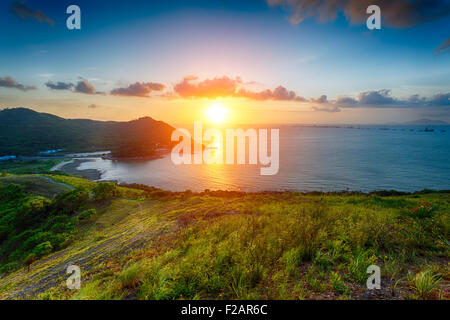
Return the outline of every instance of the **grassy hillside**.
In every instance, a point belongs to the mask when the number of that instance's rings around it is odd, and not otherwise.
[[[28,270],[24,267],[4,273],[0,279],[0,298],[81,299],[310,299],[449,299],[449,264],[450,192],[429,192],[401,195],[394,195],[388,192],[368,195],[355,193],[333,194],[285,192],[269,193],[211,192],[197,194],[189,192],[173,193],[140,186],[114,188],[78,178],[48,175],[49,179],[84,190],[90,195],[87,201],[69,215],[74,219],[71,241],[60,248],[41,254]],[[68,290],[65,284],[66,276],[65,270],[68,264],[78,265],[82,272],[82,290]],[[367,278],[366,268],[374,263],[381,268],[382,289],[368,293],[365,283]]]
[[[73,189],[73,187],[69,185],[62,183],[57,183],[53,180],[44,176],[27,174],[28,175],[7,175],[3,174],[3,176],[0,180],[0,187],[5,187],[12,184],[22,186],[24,191],[29,194],[30,193],[36,196],[41,196],[46,198],[51,199],[56,195]]]
[[[39,159],[40,160],[30,159],[24,160],[10,160],[0,161],[0,172],[4,173],[21,174],[28,174],[32,173],[37,174],[48,173],[52,167],[62,160],[50,159],[45,160]]]
[[[80,152],[106,150],[111,150],[121,156],[146,156],[152,153],[156,144],[169,146],[171,134],[174,128],[164,122],[155,120],[149,117],[127,122],[108,122],[83,119],[64,119],[51,114],[39,113],[24,107],[0,110],[0,139],[2,143],[0,147],[0,155],[34,155],[45,150],[62,149],[69,152]]]

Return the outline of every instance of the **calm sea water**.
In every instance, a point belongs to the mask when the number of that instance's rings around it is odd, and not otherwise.
[[[255,191],[267,190],[332,191],[350,190],[369,191],[385,189],[393,189],[401,191],[413,191],[425,189],[450,189],[450,127],[433,127],[434,132],[424,132],[425,126],[390,126],[388,131],[379,126],[368,126],[356,128],[336,128],[288,126],[280,128],[280,165],[278,174],[273,176],[260,176],[259,165],[183,165],[177,166],[172,163],[169,156],[151,161],[118,161],[104,160],[97,158],[81,164],[77,169],[99,169],[102,173],[101,179],[129,183],[139,183],[174,191],[190,190],[197,191],[208,189]]]

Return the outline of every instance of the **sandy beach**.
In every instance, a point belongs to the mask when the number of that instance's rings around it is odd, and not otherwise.
[[[91,159],[72,159],[72,160],[60,163],[54,167],[53,167],[51,171],[60,171],[68,174],[81,176],[82,177],[86,179],[95,181],[100,179],[101,177],[101,173],[99,170],[93,169],[80,170],[76,169],[83,163],[85,162],[94,161]]]

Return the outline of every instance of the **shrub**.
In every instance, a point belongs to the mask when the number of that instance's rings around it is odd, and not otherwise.
[[[367,278],[367,268],[371,265],[375,263],[377,259],[375,255],[370,251],[366,251],[362,249],[359,249],[356,254],[356,255],[352,257],[348,268],[351,277],[356,281],[360,283],[364,283]]]
[[[311,288],[312,289],[317,292],[323,292],[325,289],[324,285],[321,282],[316,276],[317,275],[312,275],[308,274],[305,278],[306,281]]]
[[[0,270],[9,270],[13,267],[18,265],[32,252],[37,257],[44,255],[55,249],[59,249],[68,244],[69,240],[73,238],[75,230],[74,215],[86,202],[89,196],[85,190],[77,189],[62,193],[56,196],[51,201],[46,198],[25,193],[23,187],[15,185],[0,186],[0,265],[9,264]],[[10,264],[15,262],[19,264]]]
[[[431,296],[433,292],[440,283],[442,279],[440,275],[434,274],[429,270],[425,270],[427,271],[422,271],[413,276],[413,275],[409,274],[408,278],[413,288],[421,299],[426,299]]]
[[[3,273],[11,272],[15,270],[21,266],[21,264],[19,262],[15,261],[13,262],[12,262],[5,264],[0,267],[0,274]]]
[[[432,217],[434,211],[430,204],[424,201],[422,201],[420,205],[413,208],[411,210],[408,214],[414,218],[419,218],[419,219]]]
[[[314,255],[313,261],[314,265],[321,271],[326,271],[330,269],[333,263],[329,254],[325,252],[318,250],[320,251],[317,251],[315,257]]]
[[[334,292],[338,294],[348,293],[349,291],[349,289],[343,283],[341,275],[340,276],[338,272],[331,272],[329,276],[330,278],[331,286]]]
[[[137,263],[137,264],[132,265],[123,270],[122,272],[118,277],[121,289],[128,288],[134,288],[140,283],[142,274],[144,273],[143,270],[142,265]]]
[[[33,231],[33,235],[29,236],[25,241],[22,246],[22,248],[26,250],[31,249],[36,247],[40,244],[46,242],[50,242],[51,240],[52,233],[50,232],[44,232],[40,230]]]
[[[95,200],[99,200],[108,199],[118,195],[118,192],[116,184],[111,182],[100,182],[93,188],[94,198]]]
[[[82,206],[86,204],[86,203],[89,198],[89,194],[85,190],[80,188],[62,193],[57,195],[53,200],[51,204],[51,209],[52,213],[57,215],[66,214],[71,215]]]
[[[49,241],[46,241],[36,246],[33,251],[34,255],[37,257],[50,253],[52,251],[53,247]]]
[[[6,202],[13,200],[18,199],[25,197],[25,193],[24,188],[25,187],[14,184],[10,184],[6,186],[0,186],[0,200],[6,204]]]
[[[284,253],[282,259],[286,266],[286,268],[287,272],[291,275],[295,275],[297,273],[297,269],[300,264],[301,264],[302,260],[302,252],[300,248],[294,248],[289,250]]]
[[[89,209],[84,211],[79,215],[79,219],[82,220],[89,218],[91,215],[96,214],[96,209],[92,208],[93,209]]]

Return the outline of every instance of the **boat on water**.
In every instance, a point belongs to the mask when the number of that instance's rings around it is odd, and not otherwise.
[[[425,128],[425,130],[423,131],[428,132],[434,132],[434,129],[430,128]]]

